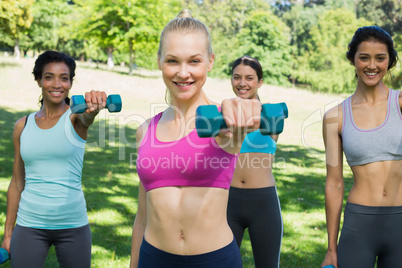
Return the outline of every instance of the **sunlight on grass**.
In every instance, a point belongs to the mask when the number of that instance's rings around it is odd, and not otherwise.
[[[116,252],[99,246],[93,246],[92,249],[92,253],[93,259],[91,265],[91,267],[114,268],[126,267],[128,266],[129,258],[126,257],[122,258],[118,256],[116,256]]]
[[[114,225],[121,224],[125,219],[123,215],[122,215],[118,212],[114,210],[107,209],[103,209],[95,212],[88,212],[88,216],[90,223],[95,223],[99,225]]]
[[[89,130],[82,179],[92,235],[92,267],[107,268],[129,267],[132,227],[137,209],[137,201],[139,180],[135,165],[136,154],[135,143],[136,129],[146,118],[164,108],[164,87],[162,79],[149,79],[125,76],[110,72],[81,68],[78,73],[73,94],[80,94],[84,88],[98,88],[102,90],[116,88],[109,83],[124,80],[124,86],[120,83],[118,92],[124,100],[122,113],[112,114],[102,110]],[[273,171],[276,180],[284,224],[284,234],[281,251],[281,268],[308,268],[319,267],[325,255],[327,239],[325,217],[324,194],[326,174],[324,146],[322,140],[321,126],[323,113],[330,107],[338,103],[344,96],[314,93],[293,88],[280,88],[264,84],[259,92],[262,101],[279,102],[285,101],[289,108],[289,117],[285,122],[285,128],[279,139]],[[38,109],[37,101],[40,93],[32,78],[33,61],[24,59],[15,65],[7,65],[7,69],[0,65],[0,92],[2,96],[0,103],[0,224],[0,236],[3,236],[6,211],[7,190],[12,176],[13,154],[12,134],[15,122],[20,118]],[[229,80],[208,79],[205,90],[210,98],[217,101],[233,97]],[[244,268],[253,268],[254,264],[250,239],[246,230],[242,244],[241,251]],[[352,174],[344,158],[345,197],[352,186]],[[58,267],[57,260],[52,246],[45,267]],[[96,78],[90,83],[86,83],[86,77]],[[9,268],[11,264],[5,263],[1,268]],[[147,91],[138,91],[146,86]],[[12,89],[15,94],[9,94]]]

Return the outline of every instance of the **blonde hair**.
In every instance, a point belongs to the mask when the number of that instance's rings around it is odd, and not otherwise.
[[[167,34],[171,32],[187,34],[188,33],[192,33],[196,32],[203,33],[207,39],[207,49],[208,57],[212,57],[213,53],[210,34],[208,29],[205,24],[198,20],[193,18],[191,11],[187,9],[182,9],[176,17],[167,23],[162,32],[160,37],[160,41],[158,51],[158,58],[161,58],[162,49],[164,44],[164,40]],[[169,105],[171,101],[168,89],[166,89],[165,94],[165,102]]]
[[[208,55],[209,57],[213,54],[210,34],[205,24],[198,20],[193,18],[191,12],[187,9],[182,9],[176,17],[167,23],[162,32],[160,38],[158,53],[158,58],[161,58],[162,49],[164,44],[164,40],[167,34],[171,32],[181,33],[186,34],[188,33],[199,32],[204,34],[208,41],[207,48]]]

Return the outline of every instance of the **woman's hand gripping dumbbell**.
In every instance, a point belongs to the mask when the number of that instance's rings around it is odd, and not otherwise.
[[[9,261],[9,254],[7,250],[3,248],[0,248],[0,264],[1,264],[7,261],[8,259]]]
[[[218,135],[221,129],[227,128],[226,124],[222,115],[218,110],[217,106],[213,105],[202,105],[197,108],[196,113],[196,119],[195,124],[197,131],[199,137],[213,137]],[[282,102],[283,103],[267,104],[263,104],[261,112],[260,130],[261,134],[266,135],[274,135],[279,134],[283,131],[284,125],[284,119],[288,117],[288,109],[286,103]]]
[[[75,95],[71,97],[71,102],[72,100],[71,106],[70,106],[73,113],[77,114],[84,113],[85,111],[88,107],[85,101],[85,97],[81,95]],[[107,108],[109,112],[120,112],[122,108],[122,101],[120,95],[116,94],[112,94],[107,97],[106,108]]]

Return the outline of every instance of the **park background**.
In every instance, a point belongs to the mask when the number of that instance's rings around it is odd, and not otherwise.
[[[213,49],[216,56],[215,65],[205,86],[206,94],[215,101],[233,97],[229,78],[231,61],[247,53],[260,60],[264,70],[264,84],[258,93],[263,102],[287,102],[290,117],[286,120],[284,133],[280,135],[274,168],[284,221],[284,236],[282,244],[281,267],[319,267],[326,253],[326,231],[324,201],[325,171],[325,159],[321,131],[323,114],[353,92],[355,88],[354,70],[344,57],[348,44],[358,26],[377,25],[387,30],[394,39],[397,51],[402,55],[401,0],[299,0],[281,1],[247,0],[174,0],[132,1],[116,0],[65,1],[1,0],[0,5],[0,158],[0,238],[2,237],[6,211],[7,188],[12,175],[13,152],[12,133],[15,121],[39,108],[37,103],[40,91],[31,74],[35,57],[44,50],[53,49],[65,52],[77,59],[77,70],[71,95],[80,94],[93,89],[122,95],[124,108],[118,115],[102,111],[91,128],[86,151],[83,174],[83,188],[86,196],[89,219],[93,236],[92,267],[128,267],[131,243],[131,230],[137,207],[138,179],[135,167],[136,151],[135,132],[140,123],[167,107],[164,101],[165,87],[156,66],[156,52],[162,27],[183,8],[191,9],[194,17],[204,22],[211,31]],[[399,90],[402,86],[402,69],[399,63],[387,79],[388,86]],[[240,249],[245,267],[253,267],[251,246],[247,234]],[[345,162],[346,197],[352,182],[352,175]],[[57,261],[52,247],[45,267],[57,267]],[[2,267],[10,267],[8,262]]]

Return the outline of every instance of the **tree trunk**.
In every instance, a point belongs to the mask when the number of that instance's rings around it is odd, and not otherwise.
[[[108,68],[109,69],[113,69],[114,67],[113,54],[113,50],[112,48],[108,48],[107,52],[108,56],[107,62]]]
[[[18,37],[15,41],[14,51],[14,55],[16,59],[20,59],[20,50],[19,43],[19,39]]]
[[[130,37],[128,41],[129,43],[129,65],[128,63],[129,67],[129,75],[132,75],[133,69],[133,55],[132,40]]]

